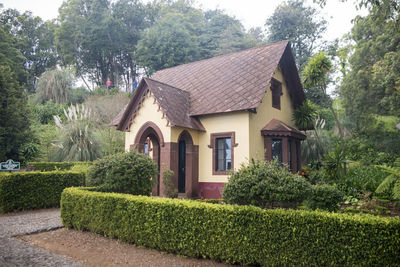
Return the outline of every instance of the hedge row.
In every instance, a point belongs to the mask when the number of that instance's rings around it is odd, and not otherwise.
[[[70,170],[73,166],[78,165],[85,165],[92,164],[92,162],[31,162],[27,165],[33,165],[36,171],[45,171],[64,170]]]
[[[265,210],[250,206],[222,205],[203,203],[198,201],[155,198],[123,194],[95,192],[85,188],[68,188],[63,191],[61,201],[61,216],[63,224],[67,227],[82,230],[87,230],[124,241],[160,250],[192,257],[202,257],[230,263],[253,264],[265,266],[278,265],[334,265],[338,266],[371,265],[387,266],[400,265],[400,220],[396,218],[382,218],[369,215],[350,215],[313,211],[291,210]]]
[[[60,203],[61,194],[64,188],[74,186],[80,186],[84,185],[85,179],[85,173],[64,171],[42,172],[35,171],[33,172],[17,172],[6,175],[0,175],[0,213],[9,212],[15,210],[23,210],[39,208],[58,207]]]

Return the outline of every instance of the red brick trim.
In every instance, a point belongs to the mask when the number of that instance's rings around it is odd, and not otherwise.
[[[221,199],[222,197],[222,193],[225,183],[211,182],[200,182],[199,185],[200,196],[201,198],[210,199]]]
[[[215,142],[217,138],[231,138],[231,169],[234,169],[234,147],[238,146],[238,145],[235,141],[235,132],[224,132],[220,133],[214,133],[210,134],[210,144],[208,147],[212,149],[212,174],[215,175],[227,175],[227,171],[217,171],[215,170],[216,164],[215,160],[216,154],[216,146]]]

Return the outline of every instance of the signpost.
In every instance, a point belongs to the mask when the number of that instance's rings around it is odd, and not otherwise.
[[[2,171],[6,171],[19,170],[20,168],[20,162],[15,162],[11,159],[10,159],[5,162],[1,162],[0,165],[0,170]]]

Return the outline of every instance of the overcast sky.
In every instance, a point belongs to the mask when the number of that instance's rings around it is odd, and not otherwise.
[[[234,16],[240,20],[247,29],[258,26],[263,27],[267,18],[272,14],[274,10],[282,1],[278,0],[197,0],[197,6],[206,10],[218,8],[224,10],[230,15]],[[342,37],[342,35],[350,31],[352,26],[351,21],[357,14],[366,15],[366,10],[356,10],[353,0],[349,0],[343,3],[338,0],[328,0],[327,6],[321,11],[321,15],[328,21],[328,28],[324,38],[326,40],[331,40]],[[56,18],[58,14],[58,9],[64,0],[0,0],[0,3],[4,3],[4,8],[14,8],[22,11],[30,10],[34,15],[39,16],[45,20]],[[314,5],[311,0],[305,0],[306,3]]]

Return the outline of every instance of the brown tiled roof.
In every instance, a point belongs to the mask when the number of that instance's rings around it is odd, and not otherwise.
[[[295,66],[288,41],[283,41],[277,43],[220,56],[174,67],[158,71],[151,77],[156,80],[184,90],[190,93],[190,115],[200,115],[250,109],[257,108],[261,101],[266,91],[274,72],[280,63],[287,73],[295,76],[289,83],[289,87],[294,98],[295,105],[302,102],[305,98]],[[291,54],[284,57],[283,54]],[[285,62],[281,61],[285,58]]]
[[[203,60],[182,65],[158,71],[153,75],[152,79],[146,78],[142,79],[135,94],[126,108],[112,121],[111,125],[116,125],[118,130],[126,131],[131,123],[148,91],[153,93],[170,125],[190,128],[204,131],[204,126],[194,117],[201,115],[253,109],[258,107],[271,81],[273,75],[278,66],[282,68],[294,108],[306,100],[288,40],[276,43]]]
[[[118,130],[127,131],[130,125],[144,100],[144,97],[149,93],[153,94],[159,106],[159,108],[168,121],[169,125],[174,126],[184,127],[201,131],[205,131],[205,130],[201,123],[194,117],[189,117],[189,93],[180,89],[171,86],[148,78],[143,78],[140,83],[135,94],[124,110],[115,118],[113,120]],[[122,112],[122,116],[118,117]]]
[[[282,136],[292,136],[301,139],[305,139],[306,137],[304,134],[295,128],[288,125],[281,121],[276,119],[272,119],[265,127],[263,127],[261,131],[263,135]]]
[[[180,89],[171,86],[149,78],[144,78],[150,90],[154,95],[171,126],[177,126],[189,128],[204,131],[206,130],[204,128],[198,120],[194,118],[189,116],[189,110],[190,106],[189,97],[189,93]]]

